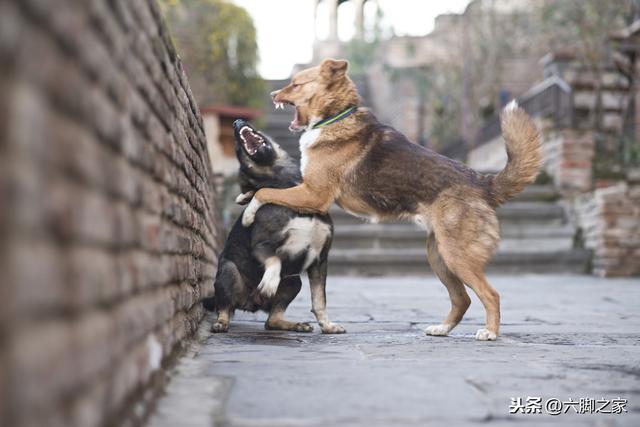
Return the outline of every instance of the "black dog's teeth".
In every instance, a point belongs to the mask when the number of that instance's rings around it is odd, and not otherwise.
[[[257,153],[259,147],[264,144],[264,139],[249,127],[245,126],[245,127],[241,128],[239,132],[240,139],[242,140],[245,149],[251,156]],[[247,141],[245,135],[245,131],[248,131],[255,140],[256,141]]]

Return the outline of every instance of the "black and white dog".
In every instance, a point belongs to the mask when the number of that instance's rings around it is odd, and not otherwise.
[[[217,319],[212,328],[212,332],[226,332],[229,327],[229,320],[235,309],[250,311],[264,310],[269,313],[265,329],[311,332],[313,328],[307,323],[299,323],[288,321],[283,318],[285,310],[301,289],[300,274],[306,271],[310,281],[312,309],[323,333],[344,333],[345,329],[340,325],[330,322],[327,315],[325,290],[327,271],[327,256],[332,242],[333,226],[330,216],[301,214],[287,208],[275,205],[266,205],[258,210],[253,225],[247,228],[242,225],[240,216],[232,227],[220,257],[215,283],[215,296],[204,300],[205,308],[217,311]],[[236,145],[236,154],[240,164],[239,179],[242,194],[235,200],[241,204],[246,204],[257,190],[264,187],[275,188],[286,188],[301,184],[300,165],[276,143],[243,120],[236,120],[234,124]]]

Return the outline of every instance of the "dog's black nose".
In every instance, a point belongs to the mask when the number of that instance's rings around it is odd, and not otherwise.
[[[243,126],[247,125],[247,122],[243,119],[238,119],[233,122],[234,129],[237,130],[241,129]]]

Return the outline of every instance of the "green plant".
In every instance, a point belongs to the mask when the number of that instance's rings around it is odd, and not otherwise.
[[[201,103],[216,104],[224,104],[259,107],[263,102],[265,87],[264,82],[257,73],[258,51],[255,28],[252,19],[246,10],[225,0],[161,0],[162,7],[178,51],[184,62],[195,96]]]

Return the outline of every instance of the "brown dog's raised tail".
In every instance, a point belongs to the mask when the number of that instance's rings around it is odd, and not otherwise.
[[[494,193],[497,204],[501,204],[519,194],[525,187],[536,179],[542,163],[542,156],[539,132],[529,115],[513,101],[504,108],[501,117],[502,134],[505,141],[508,160],[505,168],[494,177],[493,182]]]

